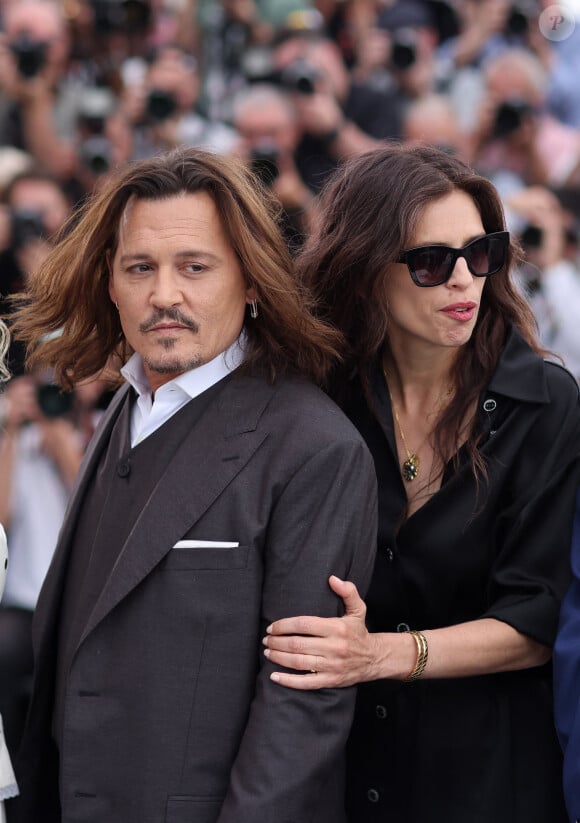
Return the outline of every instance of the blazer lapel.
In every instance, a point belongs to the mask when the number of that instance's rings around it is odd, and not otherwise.
[[[161,477],[132,530],[88,621],[81,638],[81,642],[110,611],[152,571],[182,535],[198,521],[231,481],[243,468],[267,436],[267,432],[257,431],[258,421],[276,389],[262,380],[246,377],[237,377],[226,384],[218,399],[210,406],[186,439]]]
[[[108,442],[111,431],[122,407],[123,402],[129,390],[129,386],[125,385],[115,394],[87,448],[82,464],[72,489],[67,508],[49,571],[44,582],[35,611],[33,630],[34,649],[39,649],[43,639],[51,630],[52,624],[58,612],[71,545],[77,518],[88,487],[95,471],[102,453]]]

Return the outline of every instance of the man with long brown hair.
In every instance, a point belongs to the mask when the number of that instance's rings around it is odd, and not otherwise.
[[[366,447],[346,418],[307,378],[321,381],[335,356],[337,334],[309,313],[306,296],[294,280],[290,257],[261,192],[236,162],[195,150],[182,150],[127,166],[85,207],[77,223],[60,241],[32,283],[28,303],[19,310],[16,331],[27,342],[30,364],[49,363],[64,386],[96,374],[119,361],[125,382],[110,405],[85,458],[35,616],[36,677],[28,725],[17,766],[22,791],[12,819],[26,822],[157,823],[162,820],[231,823],[343,820],[342,754],[353,711],[353,692],[339,689],[296,695],[277,689],[259,650],[267,626],[279,617],[304,613],[339,616],[341,605],[326,583],[330,569],[366,587],[371,572],[376,521],[374,468]]]

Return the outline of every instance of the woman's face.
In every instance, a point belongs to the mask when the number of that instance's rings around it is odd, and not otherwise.
[[[463,257],[457,259],[449,281],[433,287],[419,287],[413,281],[406,264],[391,264],[384,282],[389,312],[391,345],[408,352],[410,347],[424,347],[430,351],[433,347],[454,348],[464,345],[470,338],[476,323],[486,278],[472,276]],[[433,244],[443,244],[457,249],[486,233],[478,210],[472,197],[458,190],[428,204],[418,222],[416,232],[407,248]]]

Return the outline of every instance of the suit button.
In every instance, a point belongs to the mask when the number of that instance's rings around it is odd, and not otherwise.
[[[398,624],[396,628],[397,632],[406,632],[410,631],[410,628],[408,624],[404,622],[402,622]]]
[[[387,557],[388,562],[393,562],[394,558],[394,553],[392,549],[388,547],[385,551],[386,559]]]
[[[380,797],[379,793],[376,789],[372,788],[370,788],[367,792],[367,798],[370,802],[375,803],[379,802]]]
[[[386,708],[382,705],[377,705],[375,708],[375,712],[378,719],[383,720],[387,718],[387,712]]]
[[[120,477],[127,477],[131,471],[131,467],[129,459],[122,461],[118,464],[117,468],[117,472]]]

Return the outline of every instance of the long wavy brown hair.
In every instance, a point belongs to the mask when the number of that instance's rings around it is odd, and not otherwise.
[[[385,296],[384,281],[389,277],[391,264],[412,244],[416,228],[426,206],[456,190],[466,192],[478,207],[486,233],[505,230],[505,218],[499,195],[490,181],[477,174],[463,162],[443,151],[430,147],[389,144],[358,157],[343,165],[327,183],[322,193],[320,219],[298,258],[299,273],[316,298],[319,316],[339,329],[344,335],[343,362],[333,376],[331,392],[340,403],[349,372],[358,367],[366,392],[369,384],[364,381],[377,357],[390,358],[389,334],[390,312]],[[454,387],[453,398],[441,415],[433,435],[434,445],[443,465],[457,453],[459,433],[465,431],[466,420],[471,429],[466,445],[476,474],[486,472],[477,448],[477,438],[470,412],[496,366],[509,328],[512,323],[536,352],[543,353],[537,342],[535,319],[528,304],[518,291],[510,274],[512,265],[520,256],[519,247],[512,241],[504,268],[489,278],[484,289],[478,318],[471,340],[460,349],[451,375]]]
[[[129,199],[159,200],[187,193],[206,192],[213,198],[232,246],[240,262],[246,286],[256,289],[259,306],[259,318],[244,323],[248,344],[243,370],[267,374],[270,379],[287,372],[303,373],[321,384],[337,355],[341,335],[312,313],[308,289],[297,280],[292,259],[278,227],[278,205],[239,161],[196,149],[180,149],[125,166],[75,214],[36,275],[31,280],[28,292],[18,298],[13,327],[16,336],[27,343],[27,366],[48,365],[54,367],[55,379],[65,387],[102,372],[113,362],[122,365],[131,353],[108,292],[109,269],[107,261],[116,251],[120,221]]]

